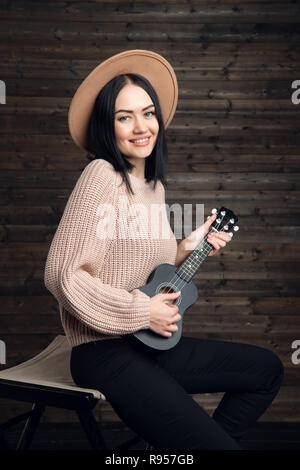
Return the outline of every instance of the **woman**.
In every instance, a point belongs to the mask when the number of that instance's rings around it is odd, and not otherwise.
[[[101,64],[87,77],[74,96],[69,113],[70,132],[77,145],[95,155],[94,159],[85,167],[69,199],[49,250],[45,272],[45,285],[58,300],[63,326],[72,348],[71,361],[72,377],[78,386],[101,390],[123,422],[156,449],[240,449],[239,439],[264,412],[277,394],[282,380],[283,370],[281,362],[273,352],[251,345],[186,337],[182,337],[176,346],[166,351],[151,349],[141,343],[127,340],[128,334],[147,328],[167,338],[176,331],[180,317],[177,306],[170,303],[178,298],[181,292],[158,294],[150,298],[137,287],[146,284],[150,273],[161,263],[179,265],[207,232],[215,215],[178,245],[165,215],[162,220],[162,228],[169,236],[152,237],[151,207],[165,202],[164,181],[167,159],[165,129],[172,119],[177,103],[177,83],[173,69],[165,59],[151,51],[135,50],[116,55]],[[192,399],[192,393],[225,392],[212,418]],[[210,236],[208,240],[214,249],[209,255],[214,255],[231,240],[228,234],[221,232]]]

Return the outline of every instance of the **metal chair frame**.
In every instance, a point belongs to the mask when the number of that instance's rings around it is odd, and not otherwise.
[[[32,404],[32,410],[10,419],[4,423],[0,424],[0,448],[5,449],[9,448],[4,434],[7,429],[25,420],[26,421],[15,449],[20,450],[29,449],[42,416],[47,406],[73,410],[75,411],[90,444],[92,449],[102,450],[108,449],[102,434],[99,423],[96,420],[93,413],[93,409],[100,400],[105,398],[101,393],[98,399],[93,390],[81,389],[74,384],[74,389],[64,388],[64,383],[60,386],[48,386],[44,384],[17,380],[7,379],[5,372],[13,371],[14,367],[0,372],[0,398],[10,399],[30,403]],[[128,440],[113,450],[117,450],[128,449],[138,442],[142,440],[138,435]],[[151,448],[147,443],[146,445],[147,450]],[[21,368],[22,364],[17,367]],[[23,364],[30,363],[28,361]]]

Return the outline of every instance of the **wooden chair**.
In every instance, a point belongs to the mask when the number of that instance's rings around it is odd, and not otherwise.
[[[107,449],[106,445],[99,426],[95,419],[92,411],[99,400],[106,400],[105,396],[97,390],[81,388],[74,383],[70,371],[70,361],[71,349],[65,335],[58,335],[41,353],[29,360],[16,366],[0,371],[0,397],[32,403],[32,410],[15,417],[0,425],[0,447],[8,448],[4,433],[8,428],[26,419],[25,424],[16,447],[19,450],[28,449],[30,445],[46,406],[75,410],[82,426],[93,449]],[[137,436],[127,441],[114,450],[120,450],[129,448],[142,439]]]

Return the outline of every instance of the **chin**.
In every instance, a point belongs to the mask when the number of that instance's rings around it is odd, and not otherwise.
[[[130,158],[130,157],[133,158],[146,158],[150,156],[153,150],[154,149],[151,149],[144,153],[140,152],[133,153],[127,156]]]

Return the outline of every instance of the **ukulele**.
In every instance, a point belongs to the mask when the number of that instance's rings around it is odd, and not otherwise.
[[[240,228],[235,225],[238,219],[233,212],[222,206],[219,210],[213,209],[212,214],[217,213],[216,219],[211,225],[207,234],[179,267],[169,264],[161,264],[151,273],[147,280],[147,284],[138,288],[150,297],[152,297],[160,293],[171,293],[181,291],[180,296],[174,301],[167,302],[172,303],[178,306],[178,312],[182,318],[177,322],[178,330],[172,333],[172,337],[165,337],[149,329],[144,329],[128,335],[124,335],[127,339],[144,343],[147,346],[154,349],[163,350],[171,349],[179,342],[182,332],[183,317],[186,310],[198,300],[198,289],[192,279],[195,274],[210,252],[214,247],[206,241],[208,234],[214,231],[216,232],[225,231],[232,237],[233,233],[229,232],[232,228],[235,232]]]

